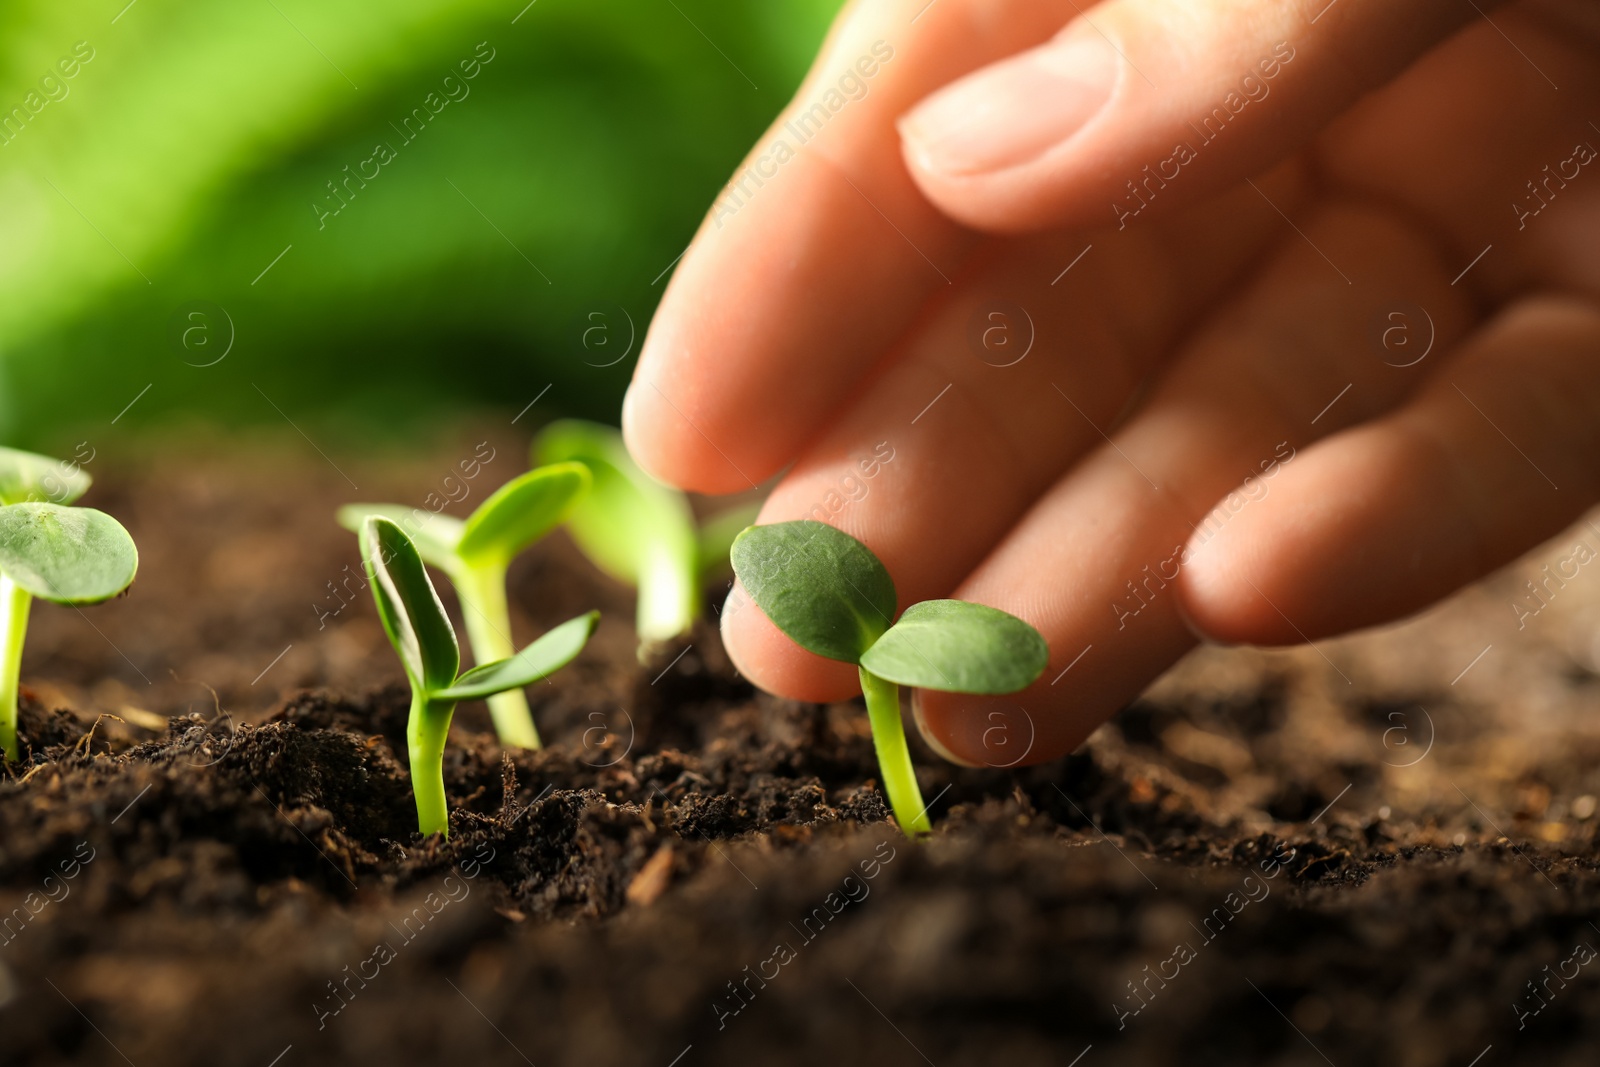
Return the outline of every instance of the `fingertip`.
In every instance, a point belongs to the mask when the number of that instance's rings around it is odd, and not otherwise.
[[[620,426],[625,446],[630,454],[643,470],[655,477],[660,477],[653,468],[653,450],[640,414],[637,409],[639,402],[637,398],[640,383],[635,379],[628,387],[623,398],[620,414]]]
[[[939,170],[920,145],[902,138],[901,147],[902,160],[920,191],[940,212],[961,225],[980,232],[1002,236],[1024,235],[1053,220],[1052,214],[1040,210],[1035,200],[997,189],[997,180],[987,175],[952,175]]]
[[[913,719],[924,742],[943,760],[963,767],[974,768],[982,765],[963,757],[949,747],[943,736],[945,723],[941,720],[939,729],[932,728],[925,713],[925,707],[929,694],[925,691],[917,690],[912,693],[911,704]]]
[[[1038,715],[1028,709],[1030,702],[1042,710],[1047,701],[1030,699],[1028,692],[999,696],[981,696],[919,689],[913,696],[912,709],[920,732],[937,754],[951,762],[968,767],[1000,769],[1028,766],[1060,758],[1084,739],[1069,732],[1074,728],[1070,718],[1042,711]]]
[[[713,495],[727,494],[752,488],[749,481],[697,426],[690,412],[694,401],[687,391],[676,399],[643,374],[636,375],[623,400],[621,423],[624,443],[638,466],[653,478],[685,490]]]
[[[663,405],[652,383],[643,378],[644,364],[641,360],[640,372],[629,386],[623,400],[620,421],[624,444],[637,465],[654,479],[685,489],[696,489],[693,466],[684,462],[682,442],[661,417]]]
[[[1055,221],[1061,210],[1058,169],[1053,161],[1107,110],[1121,78],[1120,58],[1109,43],[1080,20],[1052,40],[975,71],[923,99],[897,122],[903,159],[922,192],[946,214],[968,226],[989,231],[1020,232]]]
[[[1191,539],[1177,591],[1177,615],[1200,640],[1228,645],[1249,644],[1292,644],[1298,640],[1272,606],[1273,598],[1262,586],[1274,584],[1261,558],[1259,540],[1245,528],[1246,519],[1240,518],[1207,537],[1198,533]]]
[[[951,762],[968,767],[982,767],[984,760],[981,720],[974,712],[970,697],[934,691],[920,690],[913,695],[914,717],[922,734],[936,752]]]
[[[1425,604],[1475,572],[1468,562],[1473,538],[1466,525],[1439,525],[1438,517],[1451,511],[1439,454],[1426,438],[1403,430],[1403,419],[1393,418],[1340,433],[1311,447],[1272,480],[1268,493],[1231,514],[1219,507],[1202,523],[1191,540],[1178,591],[1183,612],[1210,640],[1271,646],[1300,644],[1396,618]]]

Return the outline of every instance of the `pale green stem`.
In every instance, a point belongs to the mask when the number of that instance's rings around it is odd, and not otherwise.
[[[14,761],[20,758],[17,730],[21,659],[32,596],[8,577],[0,573],[0,744],[7,758]]]
[[[475,665],[481,666],[513,656],[516,650],[511,635],[511,625],[505,588],[506,570],[504,566],[480,565],[475,567],[461,567],[452,576],[460,601]],[[524,691],[519,688],[490,696],[487,701],[500,742],[507,747],[539,749],[541,744]]]
[[[414,689],[407,734],[411,777],[418,815],[419,830],[424,836],[437,833],[449,836],[448,810],[443,783],[442,757],[454,708],[454,702],[429,701],[420,691]]]
[[[647,646],[671,640],[689,632],[698,611],[697,584],[692,557],[669,551],[663,546],[651,545],[639,574],[638,601],[636,628],[642,645]]]
[[[908,837],[930,833],[931,827],[910,756],[900,712],[898,685],[874,675],[862,667],[859,672],[861,686],[866,702],[871,730],[885,790],[897,821]]]

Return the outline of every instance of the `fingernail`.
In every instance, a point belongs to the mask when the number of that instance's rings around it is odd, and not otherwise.
[[[628,438],[630,429],[638,414],[636,410],[637,400],[637,383],[630,383],[625,392],[621,407],[619,422],[626,442]]]
[[[928,727],[923,712],[923,691],[917,690],[912,694],[911,705],[914,721],[922,738],[939,757],[951,763],[970,768],[980,767],[980,763],[972,762],[957,755],[949,750]]]
[[[1188,610],[1181,596],[1174,598],[1172,604],[1174,613],[1191,635],[1199,644],[1217,647],[1239,647],[1234,643],[1222,640],[1210,634],[1200,627]]]
[[[650,427],[646,388],[637,378],[628,387],[624,395],[619,417],[619,425],[625,448],[639,466],[649,472],[649,467],[640,459],[647,451],[653,436],[648,432]]]
[[[1029,162],[1074,135],[1102,110],[1112,96],[1120,71],[1119,57],[1107,41],[1091,29],[1080,29],[978,72],[935,93],[902,118],[899,131],[920,163],[929,170],[955,175],[990,172]]]

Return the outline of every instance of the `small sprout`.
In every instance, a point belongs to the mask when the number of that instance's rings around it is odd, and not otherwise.
[[[530,471],[503,485],[465,520],[397,505],[352,504],[338,510],[337,521],[350,530],[359,532],[368,516],[381,516],[403,527],[426,562],[446,573],[458,594],[474,660],[481,665],[509,657],[514,649],[505,585],[507,569],[514,558],[559,523],[590,485],[589,471],[580,463],[559,463]],[[508,747],[538,749],[541,743],[524,694],[514,687],[488,700],[499,740]]]
[[[829,525],[810,519],[747,528],[734,540],[730,557],[741,583],[773,623],[799,645],[816,654],[857,665],[885,789],[897,821],[908,836],[931,831],[909,754],[899,708],[899,685],[975,694],[1004,694],[1026,688],[1045,670],[1049,652],[1043,637],[1029,624],[999,609],[957,600],[931,600],[912,605],[894,622],[897,598],[891,575],[864,544]]]
[[[442,755],[455,705],[460,701],[489,698],[542,680],[575,658],[587,642],[599,617],[594,611],[562,623],[514,655],[480,665],[460,674],[458,640],[428,575],[418,548],[396,522],[373,514],[361,523],[359,534],[362,555],[382,625],[401,660],[413,693],[407,732],[410,766],[421,834],[448,833],[448,810],[444,792]]]
[[[123,592],[134,580],[139,560],[131,535],[114,519],[99,510],[65,506],[86,492],[91,478],[76,467],[35,454],[0,448],[0,746],[9,760],[20,758],[17,731],[20,663],[32,598],[36,597],[64,605],[81,606],[105,601]]]
[[[701,589],[708,580],[726,569],[731,541],[754,519],[755,506],[731,508],[698,528],[686,495],[651,478],[631,459],[617,429],[579,420],[562,420],[548,426],[533,443],[533,462],[579,461],[591,469],[594,489],[573,507],[566,523],[577,545],[601,571],[638,589],[637,628],[642,656],[661,644],[689,633],[699,613]]]

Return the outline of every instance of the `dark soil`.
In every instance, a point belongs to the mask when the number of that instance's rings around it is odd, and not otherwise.
[[[677,661],[636,662],[629,593],[595,577],[560,536],[538,547],[513,572],[520,639],[595,605],[607,614],[580,661],[530,693],[549,749],[507,757],[495,744],[481,705],[459,710],[445,767],[454,818],[448,843],[417,838],[403,740],[407,698],[360,579],[353,539],[329,520],[338,502],[386,498],[417,505],[475,442],[451,441],[416,462],[342,463],[360,491],[294,440],[228,458],[196,446],[104,471],[88,502],[122,516],[142,548],[142,575],[130,597],[83,613],[39,605],[25,663],[24,757],[0,786],[0,1062],[291,1067],[312,1064],[1021,1064],[1593,1064],[1600,1041],[1600,938],[1595,634],[1600,594],[1572,581],[1525,631],[1513,627],[1519,574],[1505,574],[1407,627],[1300,651],[1200,650],[1065,762],[1020,771],[951,769],[917,749],[937,832],[912,845],[887,821],[862,710],[786,702],[755,693],[732,672],[708,624]],[[522,444],[505,438],[463,508],[518,471]]]

